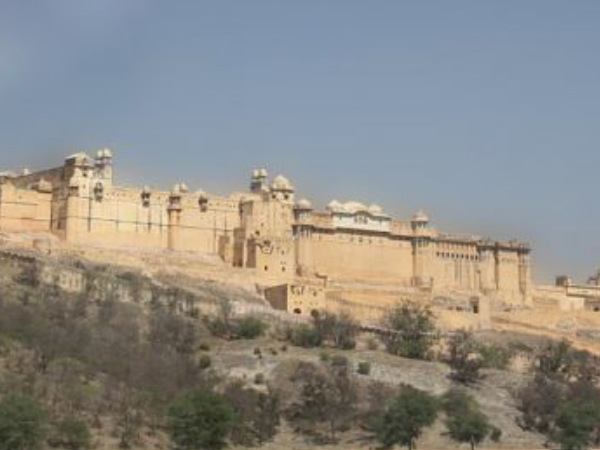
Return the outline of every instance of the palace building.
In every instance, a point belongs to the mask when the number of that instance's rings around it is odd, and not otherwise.
[[[79,244],[101,244],[215,254],[231,266],[251,269],[273,286],[288,284],[296,286],[316,280],[361,283],[381,283],[440,291],[453,289],[491,294],[510,302],[525,302],[529,300],[531,285],[530,248],[518,241],[503,242],[472,236],[460,236],[437,231],[424,212],[417,212],[409,221],[391,218],[379,205],[366,205],[353,201],[329,203],[324,211],[315,210],[308,200],[297,200],[295,188],[288,179],[280,175],[270,180],[265,169],[254,170],[248,191],[223,197],[200,191],[192,191],[183,183],[176,184],[171,191],[159,191],[146,187],[133,188],[116,185],[113,174],[113,156],[111,150],[103,149],[93,158],[82,152],[67,157],[62,166],[32,173],[0,173],[0,231],[29,232],[50,232],[68,243]]]

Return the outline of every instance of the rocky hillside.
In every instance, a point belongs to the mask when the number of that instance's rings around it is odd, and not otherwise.
[[[3,249],[0,253],[0,402],[16,393],[32,399],[46,412],[47,430],[42,445],[54,448],[113,448],[173,449],[168,431],[169,405],[182,394],[196,390],[215,391],[228,400],[235,410],[236,424],[226,439],[230,447],[278,449],[347,448],[373,448],[378,445],[372,419],[383,413],[402,385],[410,385],[439,398],[458,385],[473,398],[492,424],[503,432],[498,443],[486,439],[482,446],[497,448],[542,448],[548,437],[522,427],[517,393],[534,378],[527,370],[534,350],[547,344],[545,340],[528,335],[490,332],[474,337],[480,342],[505,348],[517,343],[528,351],[513,352],[502,370],[483,367],[476,380],[464,386],[453,379],[449,365],[443,361],[444,346],[438,345],[425,361],[389,354],[380,336],[353,332],[351,346],[338,345],[330,339],[308,344],[295,338],[315,330],[271,309],[251,287],[163,270],[150,273],[142,268],[92,261],[75,255],[47,256],[32,251]],[[298,406],[305,405],[309,378],[335,387],[341,376],[352,401],[339,411],[340,423],[335,434],[311,432],[319,428],[297,414]],[[440,413],[433,425],[426,427],[418,442],[421,448],[452,449],[459,445],[447,435],[445,413]],[[259,407],[270,401],[269,414]],[[79,434],[65,425],[78,424]],[[256,420],[269,418],[268,426]]]

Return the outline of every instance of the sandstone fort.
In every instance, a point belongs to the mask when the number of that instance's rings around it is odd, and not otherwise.
[[[356,201],[331,201],[323,211],[315,210],[308,199],[298,199],[295,186],[282,174],[271,178],[264,168],[251,172],[247,192],[221,196],[191,189],[184,183],[178,183],[169,191],[154,190],[149,187],[125,187],[115,181],[112,151],[103,148],[92,157],[85,153],[77,153],[67,157],[62,165],[40,171],[0,174],[0,232],[48,233],[69,244],[84,246],[104,245],[125,248],[140,248],[209,255],[219,258],[224,265],[249,272],[264,288],[264,295],[275,308],[302,315],[321,309],[346,306],[362,317],[375,317],[402,293],[431,300],[449,295],[465,300],[455,309],[477,311],[487,308],[482,299],[514,305],[529,305],[537,292],[554,299],[564,308],[583,307],[598,296],[597,284],[579,288],[563,278],[556,286],[533,288],[531,250],[525,243],[514,240],[505,242],[471,235],[456,235],[438,230],[422,210],[409,219],[392,218],[378,205],[365,205]]]
[[[305,305],[293,305],[296,313],[307,313],[321,301],[322,289],[329,282],[380,282],[432,291],[456,289],[498,296],[510,302],[527,302],[530,296],[531,280],[530,247],[518,241],[504,242],[472,236],[455,235],[436,230],[425,213],[419,211],[409,220],[393,219],[378,205],[365,205],[356,201],[330,202],[324,211],[315,210],[309,200],[297,198],[295,186],[281,174],[270,179],[265,169],[254,170],[249,181],[249,191],[223,197],[189,189],[184,183],[176,184],[171,191],[157,191],[147,187],[125,187],[118,184],[113,175],[113,154],[109,149],[97,151],[94,159],[83,152],[70,155],[61,166],[31,173],[3,173],[0,178],[0,231],[50,232],[67,242],[77,244],[105,244],[215,254],[231,266],[251,269],[274,286],[287,285],[297,293],[314,286],[316,290],[305,299]],[[286,291],[283,301],[291,294]]]

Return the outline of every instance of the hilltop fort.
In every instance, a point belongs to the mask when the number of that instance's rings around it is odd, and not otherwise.
[[[77,153],[67,157],[62,165],[32,173],[26,170],[19,174],[5,172],[0,175],[0,231],[48,232],[71,244],[124,246],[217,255],[229,266],[250,269],[265,284],[267,298],[277,307],[299,314],[309,314],[312,310],[321,308],[334,287],[377,283],[431,294],[454,291],[482,294],[510,303],[525,304],[531,300],[531,274],[530,247],[518,241],[503,242],[472,236],[455,235],[438,231],[424,212],[419,211],[409,221],[392,218],[378,205],[367,205],[354,201],[329,203],[324,211],[316,211],[309,200],[296,198],[296,189],[286,177],[279,175],[270,180],[265,168],[252,171],[248,192],[219,196],[189,189],[185,183],[175,184],[171,191],[159,191],[146,187],[123,187],[115,181],[113,155],[109,149],[102,149],[93,158],[85,153]],[[346,288],[346,297],[354,296]]]

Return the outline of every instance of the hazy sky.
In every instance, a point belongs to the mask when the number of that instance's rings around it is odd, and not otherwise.
[[[0,0],[0,168],[40,167],[57,163],[69,152],[109,146],[116,152],[118,180],[128,184],[150,182],[166,187],[180,180],[195,188],[225,193],[246,188],[249,169],[259,165],[289,175],[302,195],[322,206],[331,199],[377,202],[392,214],[405,218],[422,206],[443,230],[523,239],[534,245],[537,279],[547,279],[560,272],[582,279],[600,266],[600,1],[596,0],[438,0],[190,0],[164,1],[120,0]]]

